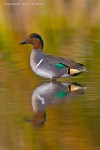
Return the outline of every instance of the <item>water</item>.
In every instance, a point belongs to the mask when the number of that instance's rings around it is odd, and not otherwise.
[[[99,128],[100,124],[99,104],[99,76],[92,68],[88,68],[89,72],[83,74],[73,79],[61,79],[61,81],[53,83],[50,83],[50,81],[43,79],[37,76],[31,72],[31,68],[28,65],[24,67],[20,66],[16,62],[14,63],[1,59],[1,74],[0,87],[1,91],[0,98],[0,144],[1,149],[22,149],[37,149],[61,149],[59,150],[68,149],[87,150],[91,149],[95,149],[99,150],[100,143],[99,141],[100,137]],[[95,63],[99,61],[94,57]],[[27,64],[28,62],[29,60],[27,58]],[[96,69],[95,66],[93,69]]]

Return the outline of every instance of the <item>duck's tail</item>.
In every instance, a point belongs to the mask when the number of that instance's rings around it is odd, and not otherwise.
[[[76,69],[72,68],[68,68],[68,74],[71,76],[69,77],[73,77],[76,76],[83,72],[87,72],[86,67],[85,69],[81,63],[79,68],[74,68]]]

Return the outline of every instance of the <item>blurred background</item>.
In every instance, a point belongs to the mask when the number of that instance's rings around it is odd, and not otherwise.
[[[0,3],[0,150],[27,150],[33,150],[31,149],[40,150],[47,150],[51,149],[64,150],[68,149],[71,150],[99,150],[100,148],[100,97],[99,93],[100,89],[100,0],[29,0],[1,0]],[[60,79],[64,81],[74,81],[87,86],[86,94],[74,99],[76,100],[69,103],[64,103],[52,107],[48,107],[47,112],[47,120],[43,128],[36,129],[28,123],[22,120],[24,116],[33,117],[34,115],[32,108],[31,96],[34,89],[46,81],[46,80],[34,74],[31,69],[29,63],[30,53],[32,49],[31,45],[20,46],[19,43],[26,39],[29,34],[34,32],[40,34],[45,42],[44,51],[49,54],[73,59],[83,64],[87,68],[88,72],[72,79]]]

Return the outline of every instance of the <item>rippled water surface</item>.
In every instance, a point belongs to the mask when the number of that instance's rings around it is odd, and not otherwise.
[[[31,72],[30,65],[28,70],[26,66],[21,68],[17,63],[6,60],[1,60],[0,70],[1,74],[0,81],[0,119],[0,144],[3,149],[38,149],[68,149],[93,149],[99,149],[100,143],[99,141],[100,137],[99,129],[100,123],[100,110],[99,81],[99,76],[96,71],[95,67],[86,67],[89,71],[83,74],[76,78],[72,79],[64,79],[59,82],[50,83],[50,81],[45,80],[37,76]],[[91,58],[90,62],[90,66],[93,65],[93,59],[95,63],[98,62],[97,58]],[[27,64],[29,64],[29,60],[27,58]],[[20,62],[25,66],[24,62]]]
[[[100,26],[97,20],[91,27],[91,20],[87,20],[83,18],[83,24],[77,24],[73,18],[73,14],[70,13],[66,17],[65,10],[61,5],[60,0],[57,6],[62,8],[62,12],[56,11],[57,9],[55,5],[50,3],[44,4],[38,13],[36,6],[34,12],[31,6],[27,7],[23,6],[23,10],[18,8],[20,15],[16,14],[17,6],[1,6],[2,21],[0,23],[1,27],[0,32],[1,39],[0,40],[0,150],[52,150],[96,150],[100,150],[100,78]],[[44,51],[49,54],[73,59],[84,64],[88,71],[74,78],[66,79],[60,79],[56,82],[51,82],[36,75],[32,71],[30,67],[29,60],[30,54],[32,47],[31,45],[20,46],[19,43],[25,39],[27,35],[32,32],[37,32],[41,34],[45,43]],[[35,14],[35,20],[32,20],[32,26],[28,23],[33,16],[32,14]],[[50,7],[53,5],[52,11],[55,15],[53,17]],[[74,19],[79,19],[76,13]],[[30,15],[26,15],[26,8]],[[49,6],[50,11],[45,6]],[[72,20],[71,20],[69,15],[71,14]],[[83,10],[81,15],[85,13]],[[27,19],[23,20],[23,16]],[[6,26],[8,21],[8,26]],[[65,18],[68,17],[68,20]],[[70,24],[66,23],[70,22]]]

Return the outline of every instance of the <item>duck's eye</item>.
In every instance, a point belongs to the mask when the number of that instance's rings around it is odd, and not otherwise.
[[[32,34],[30,38],[34,38]]]
[[[30,38],[29,41],[29,43],[34,45],[36,43],[33,38]]]

